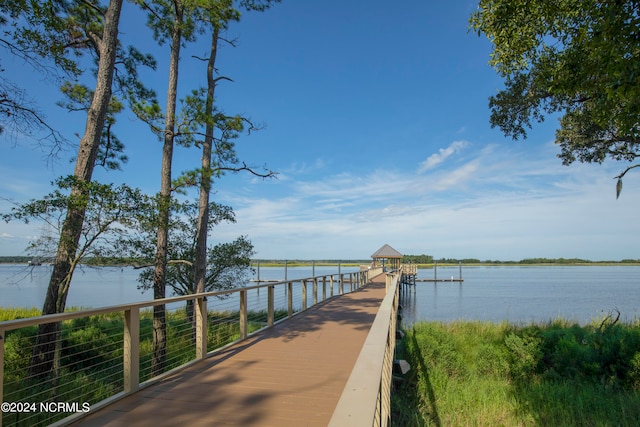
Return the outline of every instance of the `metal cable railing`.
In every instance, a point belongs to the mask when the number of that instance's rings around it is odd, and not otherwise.
[[[217,292],[211,292],[94,309],[0,322],[0,402],[4,402],[0,426],[31,426],[70,421],[129,394],[197,361],[220,349],[287,318],[332,296],[356,290],[382,271],[372,270],[326,275],[264,284]],[[50,355],[53,359],[52,367],[41,373],[30,361],[40,324],[60,324]],[[154,364],[154,306],[163,310],[166,327],[164,353],[161,366]]]

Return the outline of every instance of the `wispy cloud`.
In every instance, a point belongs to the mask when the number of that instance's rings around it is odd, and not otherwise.
[[[440,148],[438,152],[431,155],[424,161],[420,165],[418,169],[418,173],[422,173],[435,167],[446,160],[447,158],[463,149],[468,143],[463,140],[459,140],[451,143],[448,147],[444,148]]]
[[[610,169],[589,165],[562,166],[542,145],[537,151],[527,147],[526,155],[517,148],[497,149],[487,146],[465,154],[465,164],[441,162],[441,167],[417,175],[415,168],[378,170],[310,176],[303,180],[281,183],[288,189],[286,197],[270,199],[236,199],[232,204],[236,210],[239,224],[217,228],[215,232],[219,238],[231,238],[239,234],[248,234],[256,247],[259,257],[295,258],[367,256],[385,242],[406,253],[426,253],[448,257],[476,257],[482,259],[519,259],[531,256],[567,257],[574,256],[595,259],[618,259],[617,253],[629,253],[636,244],[633,238],[639,231],[632,213],[640,208],[640,176],[630,178],[626,199],[615,201]],[[438,159],[448,158],[463,146],[453,142]]]
[[[247,234],[255,246],[259,258],[366,258],[385,242],[405,253],[426,253],[441,257],[472,257],[482,259],[520,259],[533,256],[615,259],[637,256],[637,237],[640,227],[634,216],[640,209],[640,174],[628,175],[621,199],[615,200],[615,176],[620,166],[615,164],[562,166],[549,145],[478,145],[465,142],[455,141],[432,157],[431,167],[420,171],[426,163],[416,160],[414,164],[386,164],[384,169],[364,167],[334,173],[317,162],[312,167],[300,167],[286,180],[270,180],[262,184],[245,186],[240,176],[221,182],[215,197],[217,202],[232,205],[238,223],[218,225],[211,234],[212,242],[228,241]],[[22,250],[33,231],[21,223],[0,224],[0,239],[5,247],[12,244]]]
[[[443,191],[452,188],[460,187],[472,179],[476,174],[480,166],[480,161],[477,159],[469,162],[458,168],[446,172],[442,174],[432,183],[431,188],[437,191]]]

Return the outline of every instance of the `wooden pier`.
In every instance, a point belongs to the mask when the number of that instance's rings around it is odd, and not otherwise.
[[[386,292],[387,274],[381,274],[361,289],[320,303],[288,320],[236,344],[213,356],[99,410],[93,412],[72,425],[86,427],[99,427],[180,425],[199,426],[312,426],[345,425],[332,418],[351,373],[365,344]],[[364,400],[361,404],[375,407],[375,403]],[[353,425],[364,425],[360,420]]]
[[[415,286],[417,282],[444,283],[451,282],[449,283],[455,282],[460,283],[464,281],[462,277],[462,267],[460,263],[459,268],[459,277],[455,279],[454,275],[449,278],[437,278],[437,263],[434,263],[433,272],[434,270],[434,278],[417,278],[418,272],[417,265],[411,265],[403,264],[403,274],[400,283],[403,285],[411,286]]]
[[[36,327],[43,324],[108,315],[123,319],[121,326],[122,339],[113,341],[108,337],[109,354],[104,359],[91,357],[59,340],[61,348],[70,352],[61,369],[86,371],[87,381],[94,381],[89,371],[104,372],[104,366],[114,367],[112,383],[105,383],[105,393],[99,395],[90,387],[74,387],[74,395],[65,400],[90,403],[90,411],[70,414],[48,414],[0,416],[0,427],[13,424],[98,427],[178,425],[201,426],[217,425],[286,426],[324,426],[371,425],[387,427],[391,419],[391,390],[393,382],[406,373],[407,365],[394,360],[399,315],[400,280],[415,283],[418,271],[417,265],[405,267],[400,264],[401,255],[386,252],[386,244],[376,255],[371,266],[363,266],[356,272],[330,274],[275,282],[257,279],[258,284],[236,288],[0,322],[0,401],[18,393],[23,396],[36,395],[27,381],[5,379],[5,338],[7,332]],[[179,343],[170,355],[180,366],[168,365],[159,372],[152,372],[147,362],[151,355],[140,330],[156,306],[177,314],[175,324],[167,335],[169,344]],[[193,323],[179,304],[193,303]],[[222,336],[209,337],[218,333],[218,319],[223,319]],[[74,384],[75,379],[60,386]],[[35,390],[43,386],[34,382]]]

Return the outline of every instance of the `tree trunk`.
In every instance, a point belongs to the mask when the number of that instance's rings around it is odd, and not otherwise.
[[[75,168],[74,175],[80,183],[87,183],[91,181],[110,100],[118,39],[118,28],[122,5],[122,0],[111,0],[105,15],[103,34],[99,49],[100,57],[95,92],[87,116],[85,132],[80,142]],[[71,192],[71,201],[62,228],[57,252],[53,265],[53,269],[43,307],[43,315],[64,312],[69,288],[75,267],[78,244],[82,231],[86,208],[84,203],[73,203],[87,191],[80,186],[75,186]],[[30,365],[30,376],[40,376],[53,371],[55,350],[59,344],[61,330],[59,322],[40,325],[32,354]]]
[[[214,124],[210,121],[206,123],[205,138],[202,149],[202,156],[201,163],[202,167],[200,188],[199,205],[199,213],[196,234],[195,275],[195,292],[200,293],[205,291],[206,270],[207,256],[207,235],[209,219],[209,205],[211,182],[211,160],[214,128]],[[207,95],[205,111],[205,115],[209,121],[212,119],[216,82],[214,78],[216,56],[217,52],[218,36],[219,30],[217,26],[214,26],[212,34],[210,55],[207,68]]]
[[[171,200],[172,161],[174,141],[179,60],[182,34],[183,7],[179,1],[175,3],[176,11],[172,35],[170,58],[169,81],[168,85],[166,115],[161,174],[161,187],[159,201],[159,220],[157,236],[157,247],[155,260],[154,281],[154,299],[161,299],[166,297],[166,279],[168,234]],[[153,343],[152,372],[153,376],[161,374],[165,370],[166,352],[166,317],[164,305],[154,306],[153,319],[154,339]]]
[[[218,39],[219,28],[214,25],[212,35],[210,51],[210,55],[207,67],[207,95],[205,109],[205,117],[209,120],[206,125],[205,134],[205,138],[202,148],[201,166],[202,166],[200,185],[198,218],[197,220],[194,268],[194,273],[195,293],[200,293],[205,292],[207,261],[207,237],[209,218],[209,206],[211,182],[211,160],[213,141],[214,125],[211,121],[212,119],[216,82],[214,78]],[[190,319],[192,324],[192,336],[194,343],[196,336],[196,329],[195,318],[193,315]],[[189,301],[193,306],[193,301]]]

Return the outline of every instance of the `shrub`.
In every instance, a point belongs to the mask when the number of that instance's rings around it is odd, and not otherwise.
[[[525,378],[529,377],[537,372],[538,366],[542,357],[541,344],[541,339],[537,336],[526,333],[520,336],[512,332],[508,334],[505,340],[505,345],[508,351],[509,357],[509,374],[515,378]]]

